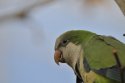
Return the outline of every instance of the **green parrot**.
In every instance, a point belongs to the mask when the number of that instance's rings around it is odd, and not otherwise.
[[[55,62],[59,65],[60,61],[62,63],[67,63],[73,70],[76,76],[76,83],[125,83],[125,44],[121,42],[113,37],[109,36],[99,35],[95,33],[89,31],[81,30],[72,30],[64,33],[56,39],[55,47],[55,51],[54,58]]]

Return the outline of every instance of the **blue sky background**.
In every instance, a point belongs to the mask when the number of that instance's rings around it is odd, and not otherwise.
[[[0,83],[75,83],[75,76],[71,68],[64,64],[62,64],[59,66],[56,65],[53,58],[54,50],[54,46],[56,38],[61,34],[66,31],[76,29],[88,30],[94,32],[98,34],[107,35],[111,35],[115,37],[123,42],[125,42],[125,37],[122,36],[123,33],[125,33],[125,18],[117,6],[113,1],[113,0],[107,2],[110,4],[104,4],[96,6],[91,6],[87,9],[85,8],[86,6],[82,4],[82,0],[77,1],[75,0],[60,0],[45,6],[41,8],[41,6],[32,10],[29,14],[29,18],[23,19],[15,18],[11,18],[4,20],[0,21],[0,67],[1,65],[0,74]]]

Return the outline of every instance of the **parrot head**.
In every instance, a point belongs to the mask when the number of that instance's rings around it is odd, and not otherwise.
[[[67,63],[69,66],[74,67],[80,54],[81,54],[83,50],[83,46],[86,41],[87,41],[87,37],[95,33],[88,32],[90,31],[76,30],[70,30],[72,31],[68,31],[59,36],[56,40],[55,47],[55,51],[54,58],[55,62],[59,65],[60,61],[62,63]]]

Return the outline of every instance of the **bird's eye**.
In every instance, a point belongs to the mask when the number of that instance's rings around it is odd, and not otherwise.
[[[62,43],[63,46],[68,45],[66,44],[70,41],[68,40],[63,40]]]

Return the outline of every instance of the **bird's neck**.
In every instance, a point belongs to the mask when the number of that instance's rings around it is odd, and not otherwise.
[[[75,69],[75,68],[80,56],[83,55],[83,50],[81,45],[76,45],[72,43],[69,44],[70,49],[69,56],[67,58],[66,62],[74,71]]]

